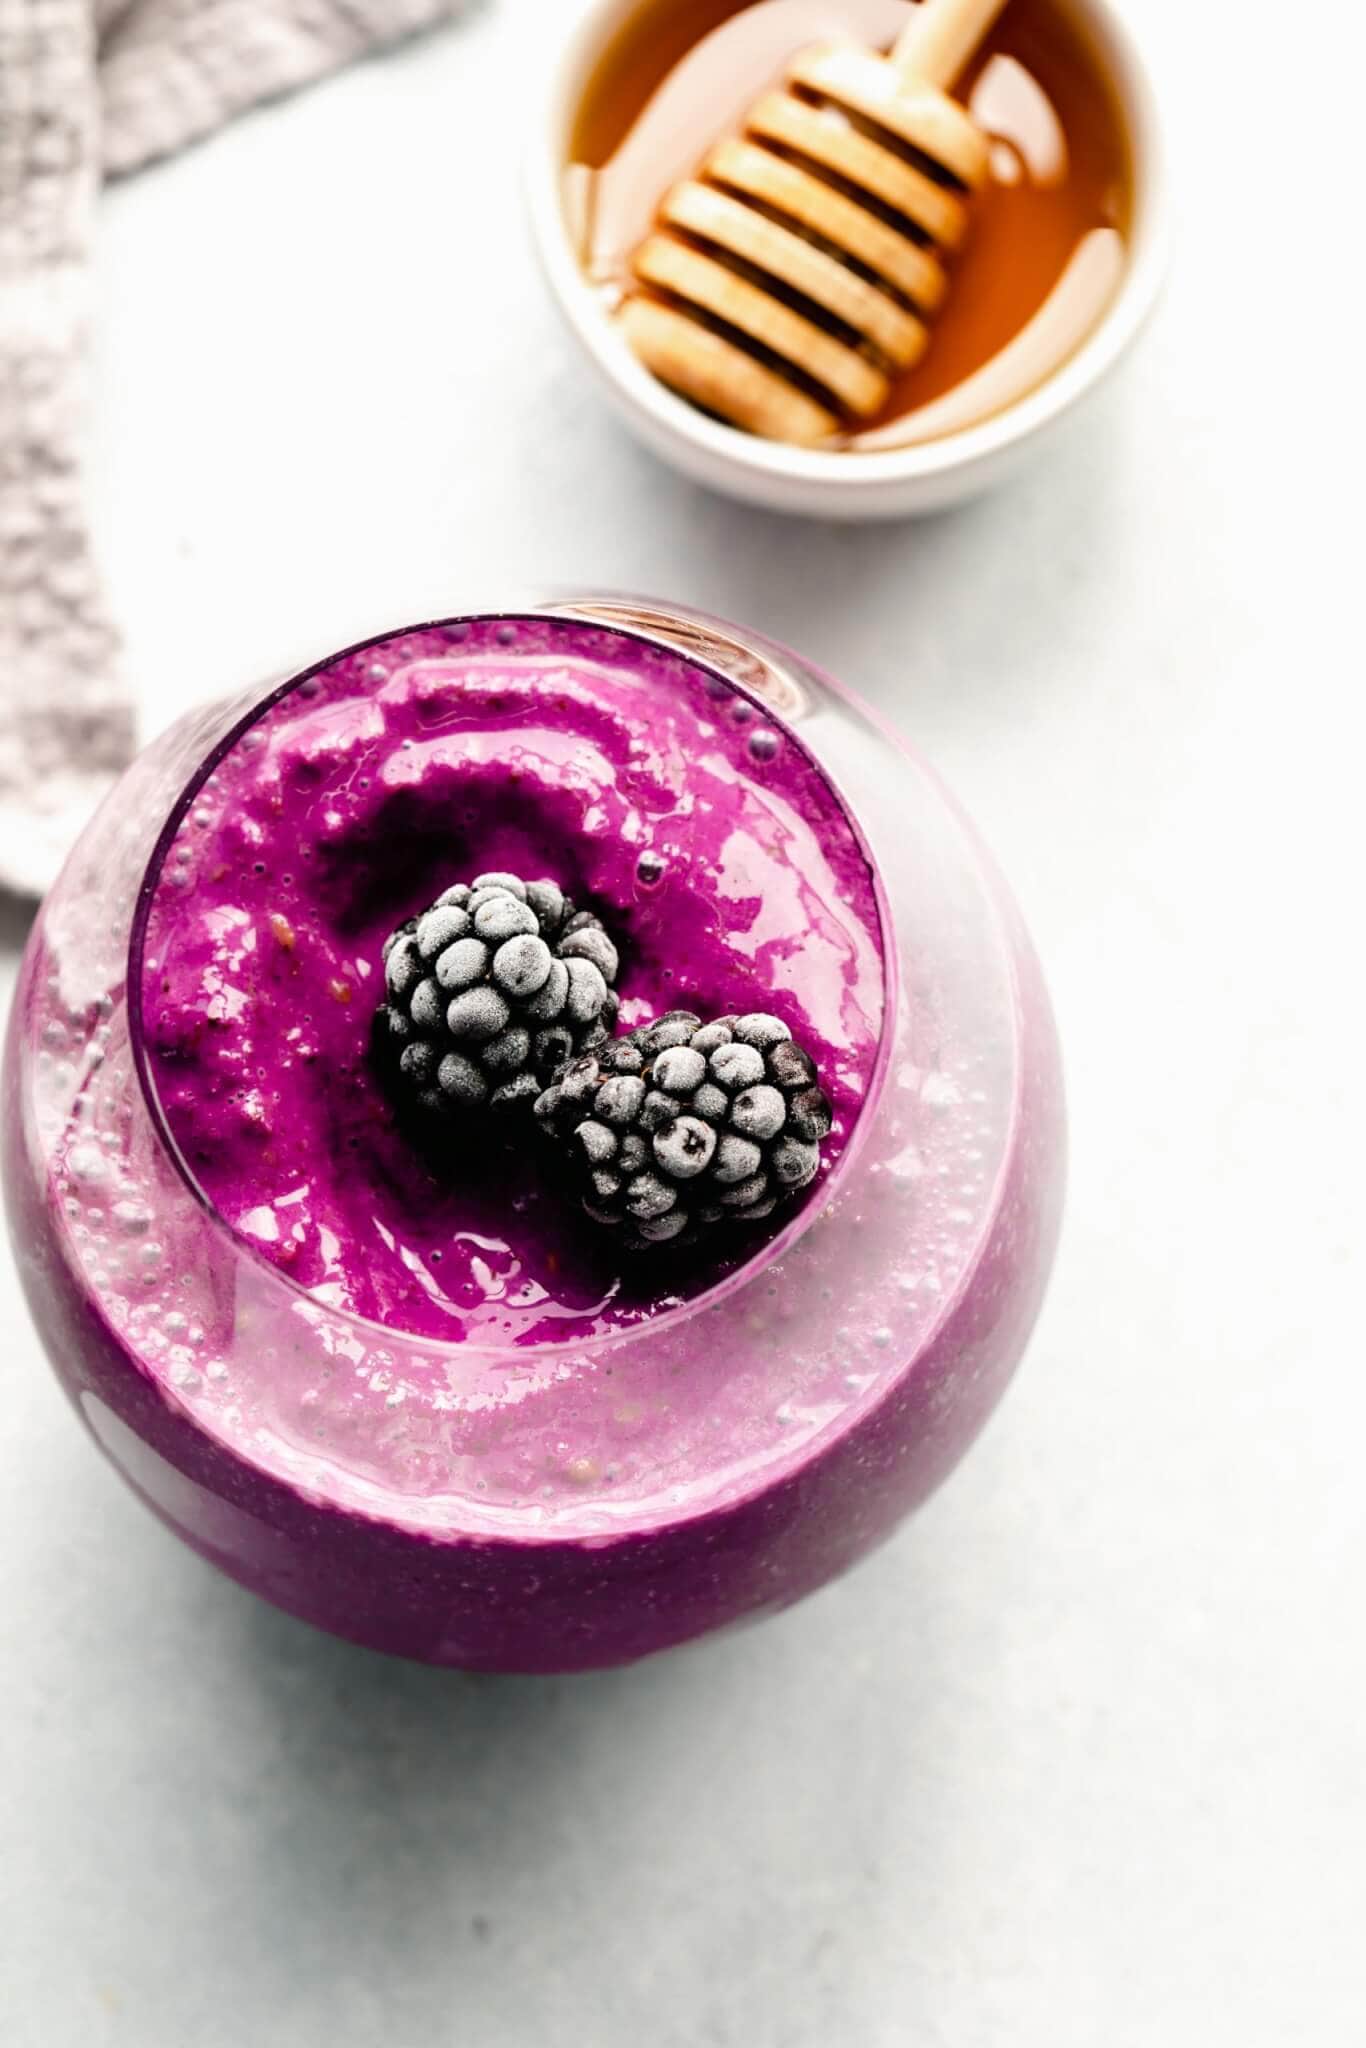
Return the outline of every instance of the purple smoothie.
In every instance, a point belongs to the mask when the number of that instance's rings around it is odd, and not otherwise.
[[[1000,1394],[1024,1342],[1051,1258],[1062,1178],[1057,1046],[1033,958],[993,871],[939,786],[822,679],[787,661],[789,725],[763,703],[769,656],[702,634],[706,662],[582,622],[529,618],[422,629],[326,664],[233,739],[242,705],[185,720],[139,762],[86,834],[34,933],[12,1019],[4,1096],[10,1219],[30,1300],[59,1374],[97,1440],[153,1508],[197,1549],[284,1608],[373,1646],[473,1668],[576,1669],[630,1658],[798,1598],[876,1543],[953,1466]],[[514,1160],[441,1187],[398,1138],[364,1056],[383,934],[456,876],[492,866],[551,874],[621,931],[626,1022],[684,997],[699,1009],[777,1008],[815,1050],[840,1116],[823,1182],[765,1238],[631,1275]],[[143,1041],[126,998],[141,883]],[[715,664],[754,675],[760,694],[728,685]],[[835,784],[860,795],[856,828]]]
[[[682,658],[618,639],[604,658],[587,627],[545,626],[512,653],[489,621],[452,646],[448,634],[408,635],[396,666],[363,653],[339,661],[280,698],[233,746],[191,800],[165,852],[147,912],[141,1007],[157,1093],[186,1165],[229,1225],[320,1301],[405,1332],[455,1341],[520,1345],[598,1337],[677,1307],[756,1253],[760,1231],[735,1227],[689,1257],[628,1257],[568,1199],[534,1127],[502,1144],[498,1119],[484,1119],[432,1165],[400,1131],[368,1047],[385,936],[455,880],[493,869],[549,880],[602,916],[621,953],[622,1029],[681,1004],[707,1017],[772,1009],[815,1056],[837,1115],[824,1158],[828,1176],[855,1128],[874,1073],[885,1007],[881,918],[867,852],[831,786],[803,749],[738,693]]]

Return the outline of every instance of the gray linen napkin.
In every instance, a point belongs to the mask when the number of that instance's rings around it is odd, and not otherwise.
[[[201,136],[255,101],[298,87],[380,44],[405,36],[456,10],[460,0],[0,0],[0,887],[25,895],[41,894],[94,804],[133,748],[133,710],[120,667],[117,634],[106,612],[85,526],[81,467],[89,258],[97,187],[102,176],[126,173]]]

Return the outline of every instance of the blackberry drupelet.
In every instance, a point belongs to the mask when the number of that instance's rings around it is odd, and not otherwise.
[[[427,1111],[464,1112],[534,1101],[564,1064],[605,1046],[616,1018],[618,951],[595,914],[575,908],[555,883],[491,871],[448,888],[424,914],[405,923],[385,942],[384,961],[387,997],[376,1018],[379,1047],[401,1098]]]
[[[690,1011],[678,1010],[570,1062],[535,1102],[535,1114],[564,1144],[579,1182],[584,1209],[592,1218],[617,1230],[621,1242],[636,1249],[760,1220],[815,1179],[833,1115],[811,1058],[780,1020],[761,1012],[706,1022]]]

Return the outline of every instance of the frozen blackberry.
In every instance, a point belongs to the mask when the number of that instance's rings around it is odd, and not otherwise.
[[[394,931],[384,946],[386,997],[377,1017],[377,1039],[400,1097],[427,1110],[455,1112],[533,1102],[564,1065],[607,1044],[618,1008],[616,947],[595,914],[575,908],[555,883],[494,871],[449,887],[427,911]]]
[[[706,1022],[690,1011],[678,1010],[571,1061],[536,1100],[534,1113],[565,1147],[587,1214],[618,1232],[621,1242],[636,1249],[761,1220],[815,1179],[821,1165],[821,1143],[832,1127],[832,1109],[819,1084],[814,1062],[781,1021],[763,1012]]]

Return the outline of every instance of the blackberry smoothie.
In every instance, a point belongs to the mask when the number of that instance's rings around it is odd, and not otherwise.
[[[514,653],[500,643],[508,628],[488,621],[463,634],[408,635],[397,660],[352,655],[282,695],[229,750],[183,813],[151,891],[142,951],[141,1012],[157,1095],[186,1164],[226,1222],[319,1301],[414,1335],[493,1347],[611,1335],[706,1289],[757,1246],[740,1224],[687,1261],[625,1261],[564,1197],[536,1147],[484,1119],[424,1154],[397,1123],[369,1046],[385,936],[461,874],[543,876],[573,901],[594,904],[619,950],[623,1028],[683,1004],[706,1018],[771,1009],[811,1047],[837,1112],[822,1171],[833,1171],[871,1088],[885,1013],[882,927],[870,860],[838,798],[808,756],[731,687],[676,656],[617,640],[604,660],[585,626],[544,625]]]
[[[956,1463],[1003,1388],[1028,1332],[1051,1256],[1061,1184],[1061,1107],[1053,1032],[1032,956],[989,864],[932,778],[796,657],[693,616],[591,600],[558,612],[445,621],[352,649],[267,696],[186,719],[139,762],[90,827],[35,929],[11,1023],[4,1096],[10,1225],[32,1306],[60,1376],[96,1438],[154,1510],[207,1557],[289,1610],[372,1646],[477,1669],[576,1669],[631,1658],[799,1597],[867,1550]],[[807,1183],[669,1242],[632,1249],[581,1204],[551,1135],[519,1104],[416,1130],[400,1111],[375,1036],[393,944],[454,881],[479,879],[579,904],[614,980],[599,1059],[665,1014],[724,1020],[704,1050],[760,1021],[813,1064],[829,1111]],[[742,1080],[757,1056],[739,1040],[726,1056]]]

